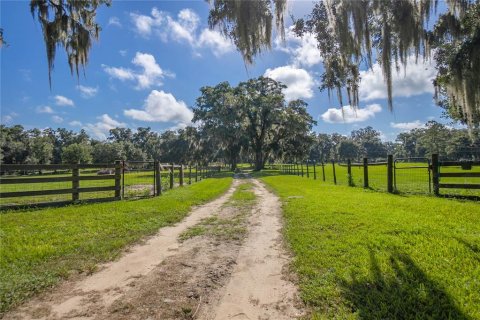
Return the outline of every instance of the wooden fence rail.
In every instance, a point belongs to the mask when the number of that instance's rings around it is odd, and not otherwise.
[[[57,201],[45,203],[38,203],[34,206],[40,206],[60,204],[73,203],[79,201],[81,193],[102,192],[111,191],[113,196],[109,197],[90,199],[85,201],[94,201],[121,200],[121,164],[118,160],[115,164],[56,164],[50,165],[46,164],[42,165],[38,164],[33,165],[29,164],[22,165],[20,164],[1,164],[0,170],[3,174],[17,171],[66,170],[71,170],[71,176],[57,177],[28,177],[22,178],[16,177],[12,178],[4,176],[0,176],[0,186],[4,185],[21,184],[19,185],[30,184],[64,182],[71,182],[71,188],[52,189],[27,191],[23,190],[19,191],[6,191],[0,190],[0,198],[13,198],[31,196],[58,195],[67,194],[71,194],[71,201]],[[114,174],[110,174],[95,176],[81,176],[78,169],[115,169]],[[101,180],[113,180],[113,185],[109,186],[81,187],[81,181],[99,181]],[[8,206],[2,206],[2,209],[16,206]]]

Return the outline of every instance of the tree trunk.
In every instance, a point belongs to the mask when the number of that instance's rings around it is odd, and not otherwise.
[[[263,153],[262,150],[257,150],[255,153],[255,171],[259,171],[263,169],[264,165],[263,157]]]

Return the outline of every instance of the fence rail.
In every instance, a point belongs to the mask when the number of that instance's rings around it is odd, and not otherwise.
[[[332,161],[328,163],[318,163],[314,162],[298,163],[272,164],[270,169],[275,169],[285,174],[289,174],[326,181],[330,181],[336,184],[345,184],[351,186],[361,186],[368,188],[387,191],[391,193],[399,192],[404,193],[431,194],[440,195],[439,189],[449,189],[448,194],[443,196],[451,196],[476,199],[480,199],[480,193],[473,190],[480,190],[480,167],[480,161],[438,161],[438,156],[433,154],[431,158],[400,158],[394,159],[392,155],[387,157],[387,161],[371,162],[365,157],[362,162],[353,162],[348,159],[344,162]],[[456,170],[468,171],[466,172],[456,172]],[[439,170],[443,167],[444,171]]]

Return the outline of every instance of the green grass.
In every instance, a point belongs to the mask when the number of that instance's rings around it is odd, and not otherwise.
[[[425,168],[405,168],[410,167],[426,167],[428,163],[412,163],[396,162],[396,190],[400,193],[427,194],[430,192],[429,185],[429,171]],[[369,187],[374,190],[383,191],[387,190],[387,165],[368,166],[369,180]],[[335,171],[336,179],[338,185],[349,185],[347,168],[346,165],[341,165],[335,164]],[[352,181],[355,187],[363,187],[364,183],[364,176],[363,167],[357,166],[352,166]],[[454,189],[440,189],[441,194],[450,194],[462,196],[480,196],[480,190]],[[480,184],[480,178],[466,177],[468,178],[441,178],[441,183]],[[333,167],[331,163],[326,163],[323,169],[325,173],[325,182],[332,184],[334,180]],[[459,167],[442,167],[440,172],[480,172],[480,166],[474,166],[470,171],[463,170]],[[318,182],[323,182],[323,173],[321,165],[316,165],[315,169]],[[314,170],[313,166],[309,166],[309,178],[314,179]],[[307,178],[307,170],[306,165],[303,165],[304,174],[304,178]]]
[[[226,217],[226,216],[221,217],[217,214],[201,220],[198,224],[189,228],[180,235],[179,239],[182,241],[198,236],[207,235],[212,236],[219,240],[238,240],[242,238],[246,232],[246,218],[250,211],[256,199],[256,195],[251,190],[254,184],[250,183],[242,183],[237,188],[228,202],[224,205],[224,209],[233,208],[234,211]]]
[[[143,197],[153,195],[152,188],[154,184],[154,170],[149,171],[136,171],[126,172],[124,176],[124,185],[127,187],[125,193],[125,198]],[[44,190],[69,189],[72,188],[72,182],[39,182],[41,183],[18,184],[1,184],[0,187],[1,192],[31,191]],[[71,194],[61,194],[59,195],[50,195],[9,198],[0,198],[0,205],[19,205],[40,203],[44,202],[67,201],[71,200]],[[102,191],[96,192],[80,193],[80,200],[111,197],[114,197],[114,191]],[[114,180],[88,180],[84,181],[80,181],[80,187],[95,187],[114,186]],[[41,178],[64,177],[71,177],[70,173],[60,173],[58,174],[51,174],[20,176],[9,176],[12,178],[29,178],[36,177]],[[168,190],[170,184],[169,173],[162,170],[161,177],[162,190]],[[79,172],[81,176],[97,176],[96,171],[84,170]],[[187,168],[184,172],[184,184],[190,183],[190,174]],[[174,183],[176,187],[179,183],[179,170],[174,170]],[[195,170],[192,168],[191,183],[195,183]],[[196,180],[201,180],[199,174]],[[8,177],[1,177],[6,180],[10,178]],[[135,186],[135,188],[128,188]]]
[[[180,221],[188,212],[191,206],[206,202],[226,191],[233,180],[229,177],[207,179],[187,187],[174,189],[159,197],[133,201],[120,201],[98,204],[74,205],[60,208],[25,211],[13,211],[0,214],[0,314],[30,296],[54,285],[60,280],[78,272],[92,272],[98,263],[115,259],[125,247],[148,235],[155,233],[159,228]]]
[[[302,299],[312,310],[312,319],[480,319],[480,205],[474,202],[453,200],[418,195],[402,196],[343,186],[335,186],[293,176],[265,176],[261,178],[282,198],[285,220],[285,235],[295,255],[293,267],[298,273]]]

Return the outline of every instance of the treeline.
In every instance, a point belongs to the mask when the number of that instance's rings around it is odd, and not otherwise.
[[[448,127],[435,121],[428,121],[423,128],[419,128],[398,134],[395,141],[382,142],[380,132],[370,127],[353,130],[348,137],[337,133],[329,134],[322,133],[315,135],[315,139],[309,154],[309,161],[325,162],[330,160],[343,161],[350,159],[358,161],[365,157],[374,160],[386,159],[387,154],[392,154],[397,158],[416,158],[429,157],[434,153],[439,154],[442,158],[456,160],[465,160],[480,159],[480,135],[478,131],[469,132],[465,129],[457,129]]]
[[[137,161],[154,160],[187,164],[198,163],[203,164],[215,161],[228,162],[233,170],[239,161],[253,163],[257,170],[262,169],[266,162],[287,162],[308,160],[322,162],[332,160],[343,161],[347,159],[360,160],[364,157],[372,159],[385,159],[388,153],[402,158],[415,157],[429,157],[433,152],[450,159],[480,159],[480,135],[478,131],[469,132],[465,129],[454,129],[434,121],[427,122],[424,127],[399,134],[394,142],[383,142],[379,131],[369,127],[352,131],[350,135],[312,133],[312,127],[316,123],[306,110],[307,105],[303,100],[286,101],[283,93],[284,85],[270,78],[261,77],[240,83],[236,88],[225,82],[212,87],[208,86],[200,89],[201,94],[193,109],[193,126],[174,131],[170,130],[160,133],[154,132],[148,127],[141,127],[134,131],[128,128],[113,128],[104,142],[92,138],[83,130],[77,133],[63,128],[26,130],[20,125],[10,126],[0,125],[1,162],[38,164],[61,163],[111,163],[116,160],[133,160]]]

